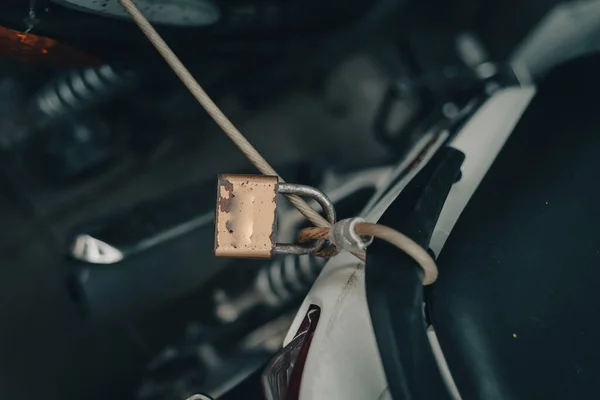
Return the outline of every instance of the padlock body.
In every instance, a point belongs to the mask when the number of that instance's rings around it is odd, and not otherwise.
[[[273,176],[255,175],[244,175],[222,174],[218,178],[217,201],[215,223],[215,255],[221,257],[252,258],[259,258],[266,259],[271,258],[275,247],[277,218],[276,214],[277,204],[278,178]]]

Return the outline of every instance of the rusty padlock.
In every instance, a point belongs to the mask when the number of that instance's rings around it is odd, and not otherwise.
[[[221,257],[250,258],[270,258],[275,254],[308,254],[321,250],[325,244],[326,240],[318,240],[308,245],[276,243],[277,223],[277,204],[278,194],[295,194],[300,196],[309,197],[317,201],[323,209],[327,219],[334,225],[336,216],[334,206],[324,193],[314,188],[307,186],[280,182],[276,176],[253,175],[228,175],[219,175],[215,225],[215,255]]]

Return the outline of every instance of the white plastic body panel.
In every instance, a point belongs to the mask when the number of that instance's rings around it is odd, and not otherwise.
[[[302,304],[286,338],[285,345],[293,338],[310,304],[321,306],[321,316],[310,349],[303,373],[300,396],[301,400],[370,400],[391,399],[386,379],[371,323],[366,299],[364,265],[350,254],[341,254],[329,261]],[[499,91],[483,105],[450,144],[465,153],[466,157],[462,170],[463,177],[453,188],[434,234],[435,252],[439,252],[458,217],[523,113],[535,92],[535,88],[511,88]],[[365,216],[367,220],[377,220],[403,189],[407,182],[395,184],[395,195],[382,198]],[[409,181],[416,171],[406,176]]]

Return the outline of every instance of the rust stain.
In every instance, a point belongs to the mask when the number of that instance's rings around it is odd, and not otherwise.
[[[357,273],[356,269],[350,276],[345,285],[344,284],[344,289],[348,288],[352,286],[356,283],[357,279],[356,275]]]
[[[233,200],[235,198],[233,184],[228,180],[224,178],[219,178],[218,189],[219,190],[218,197],[218,203],[219,211],[227,213],[231,212]]]
[[[276,212],[274,220],[273,218],[272,231],[270,237],[270,241],[275,245],[277,240],[276,234],[277,232],[277,214]],[[271,204],[273,204],[276,210],[277,206],[277,193],[278,189],[276,184],[275,193],[271,201]],[[272,254],[275,248],[276,247],[274,245],[271,252]],[[263,200],[260,204],[264,204]]]
[[[360,262],[354,266],[354,269],[343,286],[341,292],[336,301],[333,307],[332,316],[326,328],[327,336],[332,331],[340,314],[341,308],[345,301],[348,296],[356,286],[358,279],[357,274],[360,272],[361,266]]]

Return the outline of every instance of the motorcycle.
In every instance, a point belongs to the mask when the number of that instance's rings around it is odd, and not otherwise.
[[[287,180],[312,186],[327,194],[340,219],[360,216],[368,222],[380,222],[406,234],[435,258],[440,274],[435,284],[423,287],[423,270],[408,255],[378,239],[368,246],[366,263],[346,252],[327,260],[310,255],[284,255],[269,261],[214,260],[214,182],[206,174],[248,170],[207,127],[211,121],[191,117],[198,111],[172,76],[158,83],[156,76],[170,73],[115,1],[62,0],[24,2],[12,0],[3,5],[0,50],[4,56],[53,66],[33,70],[7,65],[0,96],[20,106],[0,110],[1,177],[8,199],[1,198],[6,233],[0,236],[8,297],[20,306],[1,308],[7,319],[4,362],[13,367],[4,389],[8,398],[78,398],[91,391],[99,397],[149,399],[421,399],[556,398],[589,397],[594,390],[596,324],[588,317],[594,313],[595,213],[598,194],[593,183],[596,169],[595,142],[598,56],[594,54],[600,3],[588,2],[544,8],[545,19],[528,29],[505,62],[497,62],[474,33],[451,35],[452,58],[431,44],[426,17],[400,31],[390,21],[409,10],[419,16],[417,5],[402,7],[392,1],[344,3],[282,2],[141,1],[137,4],[219,100],[233,93],[240,107],[225,105],[236,117],[253,116],[242,130],[263,147]],[[282,201],[278,206],[279,240],[289,243],[307,223],[297,211]],[[311,74],[316,107],[303,99],[299,107],[281,94],[298,90],[292,82]],[[376,47],[362,35],[379,22],[392,45]],[[305,108],[326,109],[329,116],[306,126]],[[190,126],[210,132],[199,140],[191,133],[172,133]],[[372,137],[350,132],[352,124],[373,131]],[[369,57],[353,56],[360,37]],[[23,390],[23,375],[43,384]],[[280,134],[261,135],[282,120]],[[382,81],[383,70],[401,71]],[[57,375],[80,377],[68,383]],[[49,367],[62,357],[56,372]],[[461,65],[447,67],[456,57]]]

